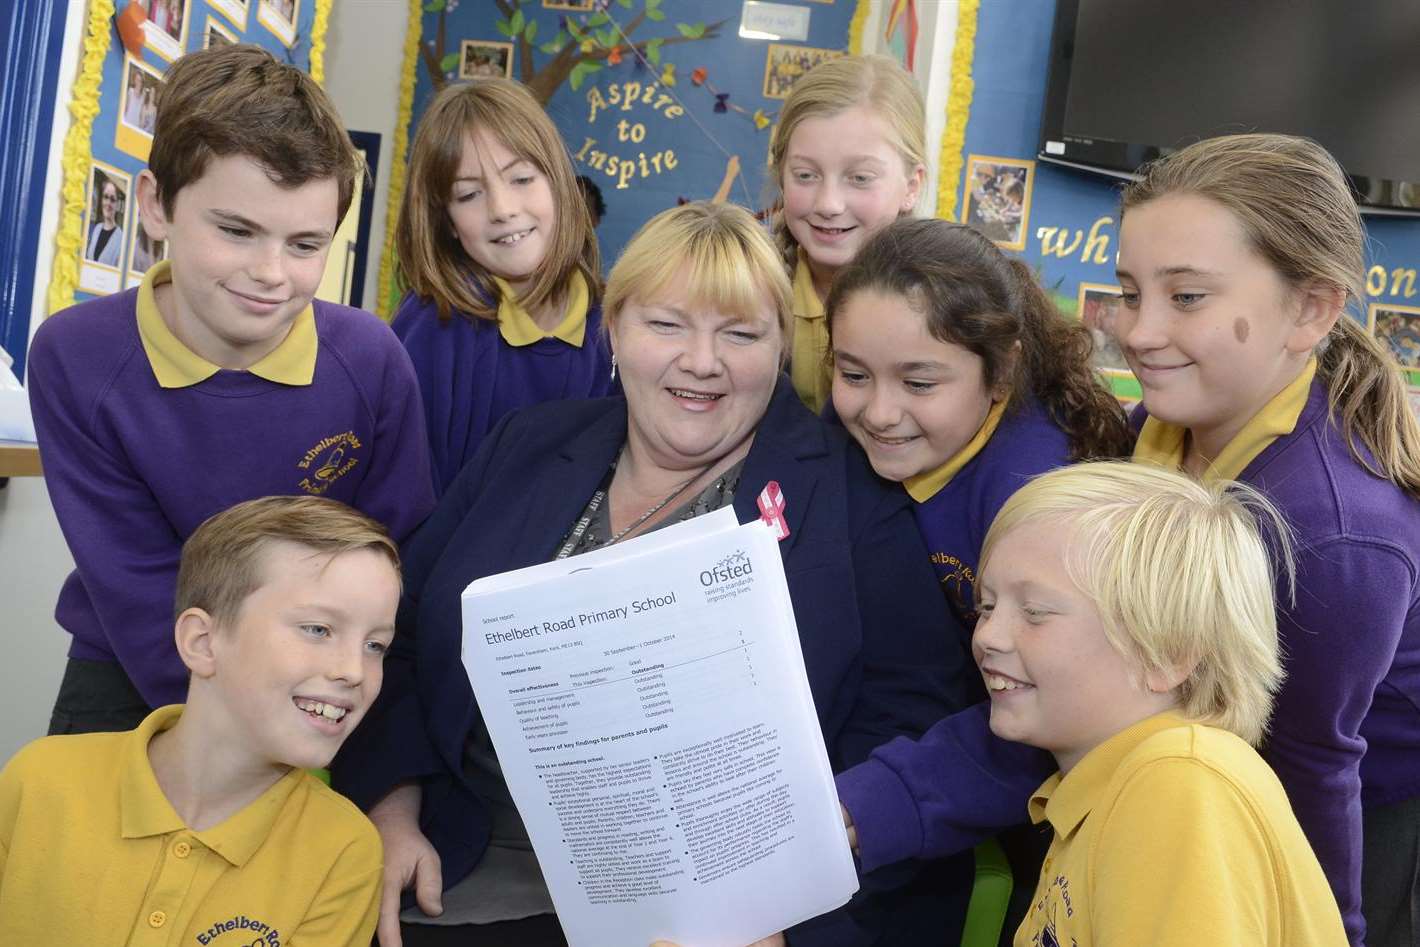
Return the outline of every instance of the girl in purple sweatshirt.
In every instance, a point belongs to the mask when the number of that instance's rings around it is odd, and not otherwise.
[[[1351,941],[1378,947],[1415,943],[1420,909],[1420,591],[1420,435],[1398,368],[1347,307],[1364,300],[1364,233],[1347,181],[1335,160],[1313,141],[1262,133],[1206,140],[1153,164],[1123,196],[1119,274],[1125,302],[1116,325],[1121,346],[1144,391],[1135,459],[1178,466],[1199,477],[1238,479],[1259,489],[1288,518],[1300,548],[1296,595],[1278,589],[1278,614],[1286,671],[1264,755],[1277,772],[1337,896]]]
[[[592,224],[567,151],[552,121],[525,86],[511,80],[489,79],[450,86],[435,96],[422,117],[411,149],[409,179],[396,229],[398,282],[405,295],[391,325],[411,356],[421,389],[437,490],[441,495],[494,426],[511,411],[549,400],[600,397],[614,389],[612,358],[600,331],[600,263]]]

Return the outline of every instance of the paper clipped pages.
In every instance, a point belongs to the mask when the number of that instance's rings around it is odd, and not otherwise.
[[[689,947],[740,947],[846,903],[858,884],[807,679],[775,534],[760,522],[739,526],[729,508],[606,549],[476,581],[463,593],[464,662],[514,800],[525,823],[571,947],[627,947],[665,938]]]

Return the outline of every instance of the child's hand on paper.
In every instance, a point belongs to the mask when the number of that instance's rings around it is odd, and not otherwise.
[[[747,947],[786,947],[786,940],[781,932],[770,937],[755,942]],[[673,942],[663,940],[659,940],[652,943],[651,947],[679,947],[681,946]]]
[[[847,809],[840,804],[844,825],[847,832],[848,841],[851,849],[855,855],[859,853],[859,845],[855,826],[851,815]]]

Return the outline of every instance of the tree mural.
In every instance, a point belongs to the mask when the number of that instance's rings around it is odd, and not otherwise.
[[[497,30],[516,44],[519,78],[544,105],[565,81],[576,91],[587,77],[638,53],[654,66],[662,66],[661,51],[663,47],[717,37],[725,19],[710,23],[674,23],[675,33],[642,38],[632,38],[647,22],[660,23],[666,19],[661,0],[642,0],[643,6],[620,29],[609,13],[613,0],[595,3],[596,8],[580,14],[571,11],[560,17],[558,32],[539,43],[539,22],[523,12],[524,0],[494,0],[503,18],[494,22]],[[446,17],[451,0],[430,0],[424,10],[439,14],[433,41],[421,44],[421,55],[436,92],[447,83],[446,75],[459,68],[460,52],[447,50]],[[674,83],[673,66],[666,64],[661,75],[664,82]],[[537,69],[533,55],[534,48],[550,58]],[[615,5],[630,11],[636,7],[633,0],[614,0]]]

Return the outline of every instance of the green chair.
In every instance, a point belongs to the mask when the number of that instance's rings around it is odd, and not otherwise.
[[[1013,888],[1013,878],[1010,865],[1001,846],[994,838],[976,846],[974,853],[976,863],[974,881],[961,940],[961,947],[998,947]]]

